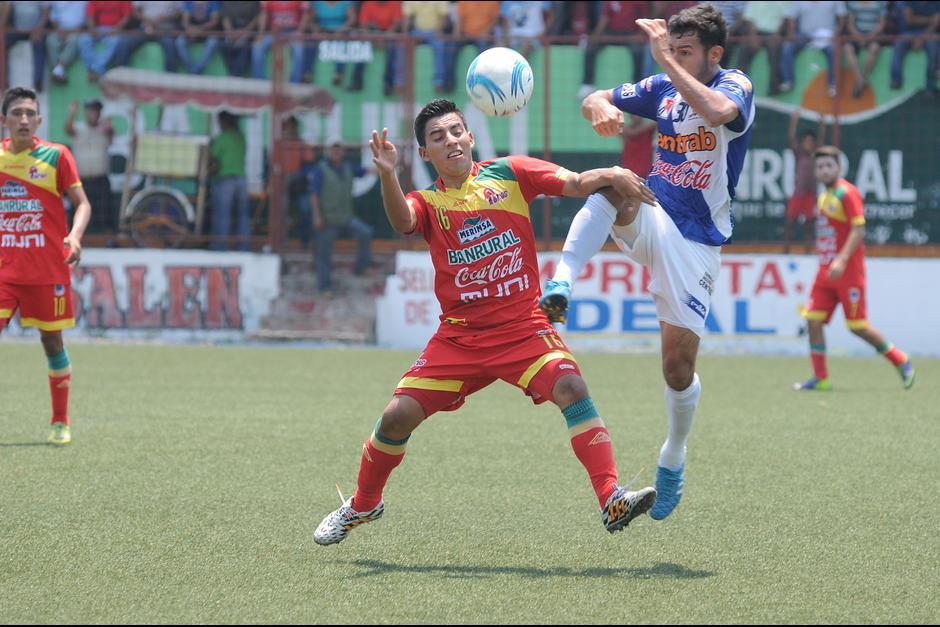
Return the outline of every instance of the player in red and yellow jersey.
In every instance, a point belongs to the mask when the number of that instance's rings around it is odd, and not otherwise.
[[[0,333],[18,309],[22,326],[38,328],[48,362],[48,374],[52,405],[52,430],[49,440],[51,444],[64,445],[71,441],[68,403],[71,369],[69,358],[62,339],[62,329],[74,326],[69,269],[80,261],[81,240],[90,217],[90,206],[82,187],[72,155],[65,146],[44,141],[34,135],[42,119],[35,92],[24,88],[12,88],[5,93],[2,103],[2,123],[11,135],[0,144]],[[68,230],[66,215],[62,200],[65,194],[75,208],[72,230]]]
[[[824,327],[830,320],[837,305],[841,303],[849,330],[872,346],[896,367],[907,390],[913,385],[915,373],[911,362],[905,353],[886,340],[867,320],[865,284],[864,248],[865,223],[863,201],[857,188],[841,177],[838,148],[823,145],[813,154],[816,179],[827,187],[818,199],[817,237],[816,244],[820,265],[804,315],[808,322],[810,350],[814,376],[806,382],[793,386],[798,390],[830,390],[832,386],[828,376]]]
[[[509,157],[476,163],[472,160],[473,139],[462,114],[450,100],[433,100],[421,110],[414,123],[420,156],[436,168],[439,178],[431,188],[404,195],[397,178],[398,149],[387,139],[387,130],[373,133],[370,145],[380,177],[385,208],[393,229],[401,233],[420,233],[428,243],[436,274],[434,290],[442,308],[441,325],[419,358],[404,375],[362,452],[356,493],[322,521],[314,535],[317,544],[340,543],[354,526],[377,519],[384,512],[383,490],[390,473],[402,460],[412,431],[435,412],[456,410],[468,396],[499,379],[518,387],[536,403],[551,401],[558,405],[566,419],[573,451],[589,474],[607,531],[616,532],[653,505],[656,491],[650,487],[633,492],[619,486],[610,436],[592,401],[573,356],[539,308],[539,273],[529,203],[539,194],[583,197],[608,185],[635,202],[652,202],[652,194],[636,174],[618,167],[575,173],[548,162],[526,157]]]

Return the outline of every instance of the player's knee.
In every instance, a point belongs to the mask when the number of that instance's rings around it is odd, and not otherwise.
[[[674,390],[686,390],[692,383],[694,375],[694,364],[680,356],[667,356],[663,361],[663,373],[664,379],[667,385]]]
[[[566,375],[559,378],[554,385],[552,390],[553,400],[559,407],[564,408],[581,399],[589,396],[587,385],[583,378],[577,375]]]
[[[379,434],[390,439],[403,439],[408,437],[421,423],[425,418],[424,412],[418,401],[406,395],[396,395],[389,403],[384,410],[379,428]]]
[[[59,332],[41,332],[41,340],[45,353],[50,356],[54,356],[60,354],[64,349],[64,344],[60,330]]]

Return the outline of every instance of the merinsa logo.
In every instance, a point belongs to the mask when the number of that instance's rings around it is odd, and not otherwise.
[[[672,135],[660,133],[659,136],[658,144],[661,149],[681,154],[693,151],[714,150],[717,145],[715,134],[711,131],[707,131],[704,126],[699,126],[696,133]]]

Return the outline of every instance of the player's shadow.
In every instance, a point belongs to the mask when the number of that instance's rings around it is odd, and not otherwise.
[[[413,565],[385,562],[376,560],[355,560],[346,564],[361,570],[351,576],[361,578],[392,573],[412,573],[440,575],[450,578],[483,578],[491,576],[508,574],[537,579],[558,577],[569,578],[612,578],[621,577],[637,579],[697,579],[715,576],[715,572],[703,570],[693,570],[674,563],[660,563],[650,567],[596,568],[579,569],[560,566],[553,568],[546,568],[507,566]]]
[[[49,446],[48,442],[44,441],[36,441],[32,442],[0,442],[0,448],[15,447],[26,447],[41,446],[45,447]]]

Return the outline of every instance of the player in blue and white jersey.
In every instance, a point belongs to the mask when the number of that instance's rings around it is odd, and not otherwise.
[[[619,136],[625,112],[657,121],[659,134],[657,154],[647,180],[658,201],[655,205],[633,205],[606,191],[592,195],[573,220],[563,250],[562,260],[540,303],[551,321],[565,321],[571,287],[590,258],[601,249],[609,233],[628,257],[648,267],[662,338],[662,364],[669,431],[658,461],[656,486],[658,497],[650,515],[657,520],[667,517],[679,503],[684,482],[686,443],[702,388],[694,366],[720,264],[720,247],[731,238],[733,224],[732,199],[743,164],[754,116],[753,87],[747,76],[738,70],[724,70],[719,64],[726,41],[726,23],[714,6],[702,3],[671,16],[668,26],[664,20],[639,19],[636,23],[649,35],[653,57],[665,73],[590,94],[582,103],[582,113],[600,136]]]

